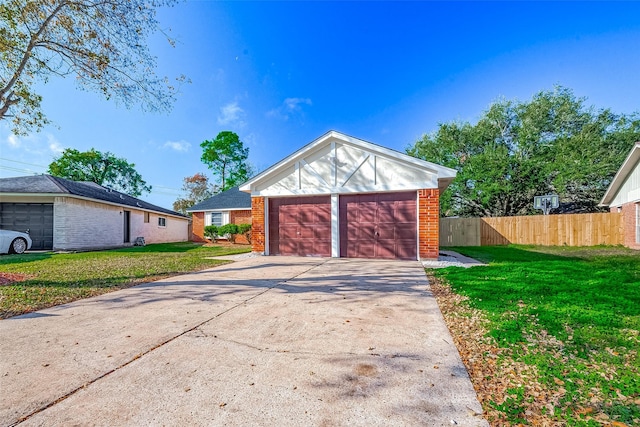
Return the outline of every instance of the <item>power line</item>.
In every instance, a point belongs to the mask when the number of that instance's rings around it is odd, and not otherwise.
[[[177,196],[181,195],[182,191],[178,189],[164,186],[150,184],[153,188],[157,188],[165,190],[169,190],[169,192],[157,191],[152,191],[152,193],[173,196]],[[0,164],[0,169],[9,170],[9,171],[32,174],[35,175],[41,174],[41,172],[37,172],[30,169],[24,169],[7,166]],[[0,161],[3,161],[16,163],[31,166],[33,166],[44,169],[48,169],[48,167],[36,164],[0,157]]]

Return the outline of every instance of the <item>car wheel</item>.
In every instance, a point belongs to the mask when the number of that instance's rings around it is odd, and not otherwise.
[[[27,243],[25,239],[19,237],[13,240],[10,246],[10,252],[16,254],[20,254],[24,253],[27,247]]]

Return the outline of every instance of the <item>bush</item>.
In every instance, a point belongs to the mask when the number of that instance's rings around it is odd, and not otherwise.
[[[238,225],[230,223],[231,224],[226,224],[222,226],[218,229],[219,234],[225,236],[228,240],[229,242],[234,243],[235,243],[235,239],[237,234],[238,234]]]
[[[216,242],[220,234],[219,235],[219,230],[218,226],[214,225],[209,225],[204,228],[204,236],[212,240],[212,242]]]
[[[250,245],[251,243],[251,233],[252,225],[250,224],[239,224],[238,227],[238,233],[244,235],[247,240]]]

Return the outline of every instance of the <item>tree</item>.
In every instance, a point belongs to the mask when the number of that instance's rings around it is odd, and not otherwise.
[[[187,209],[196,204],[210,197],[218,192],[216,187],[209,184],[208,177],[201,173],[196,173],[195,175],[184,178],[182,189],[187,195],[183,198],[178,198],[173,204],[173,209],[178,212],[185,214]]]
[[[640,140],[640,119],[637,114],[629,116],[613,114],[609,109],[599,110],[586,106],[584,98],[576,98],[570,89],[557,87],[552,91],[541,91],[528,102],[501,100],[493,103],[476,124],[455,122],[440,124],[436,132],[425,136],[406,151],[411,155],[456,169],[459,173],[447,191],[441,195],[441,212],[445,215],[474,216],[500,216],[533,214],[532,202],[534,195],[559,194],[562,205],[570,211],[593,212],[599,209],[597,205],[634,141]]]
[[[37,131],[48,121],[41,108],[42,96],[35,92],[35,83],[39,81],[46,83],[51,76],[74,76],[79,88],[98,91],[108,99],[113,98],[128,107],[138,101],[147,110],[168,109],[173,102],[175,89],[166,78],[158,78],[154,72],[156,60],[150,53],[146,44],[146,38],[159,28],[155,16],[157,7],[175,4],[174,0],[4,0],[0,5],[0,120],[12,119],[14,133],[23,134],[34,127]]]
[[[88,181],[111,187],[117,190],[135,197],[139,196],[144,192],[150,192],[152,187],[146,183],[135,169],[135,164],[129,163],[123,158],[119,158],[109,152],[103,153],[92,148],[92,149],[84,153],[74,149],[65,149],[62,154],[49,165],[48,174],[77,181]]]
[[[252,168],[247,162],[249,151],[235,133],[230,131],[221,131],[214,140],[205,140],[201,145],[203,152],[201,159],[213,172],[220,180],[220,191],[224,191],[228,189],[236,186],[248,180]]]

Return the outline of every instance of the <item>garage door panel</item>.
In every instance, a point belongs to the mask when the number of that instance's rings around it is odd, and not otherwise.
[[[298,224],[298,217],[299,213],[297,207],[293,206],[282,206],[281,211],[279,216],[279,220],[281,224]]]
[[[293,239],[298,238],[298,231],[299,227],[296,225],[281,225],[280,228],[280,239]]]
[[[380,223],[387,223],[392,224],[396,222],[395,213],[395,212],[392,206],[390,207],[385,207],[381,206],[378,210],[377,215],[378,217],[377,222]]]
[[[414,240],[416,235],[416,224],[398,224],[395,228],[395,238],[399,240]]]
[[[269,199],[269,253],[279,255],[320,256],[331,256],[331,217],[330,196],[323,197],[301,197]]]
[[[340,252],[342,256],[371,258],[408,259],[417,259],[417,213],[416,204],[417,194],[413,192],[399,193],[372,194],[362,195],[345,195],[340,197],[340,219],[341,229]]]
[[[378,234],[377,236],[378,240],[395,240],[396,235],[395,230],[393,226],[389,226],[391,227],[379,227],[378,230]]]
[[[313,228],[313,238],[318,239],[325,239],[326,237],[331,235],[331,225],[329,224],[326,224],[322,225],[318,225]]]
[[[377,243],[376,250],[376,258],[391,259],[395,259],[397,250],[396,249],[395,240],[389,241],[381,241]]]
[[[51,250],[53,247],[53,204],[49,203],[0,203],[0,228],[9,230],[24,231],[29,230],[30,236],[33,242],[31,250]]]
[[[394,218],[397,223],[402,223],[411,222],[415,221],[416,217],[416,209],[415,204],[414,206],[396,210],[395,214],[395,218]]]

